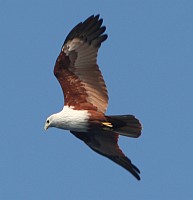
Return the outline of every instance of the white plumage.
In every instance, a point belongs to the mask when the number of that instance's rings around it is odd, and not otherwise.
[[[44,128],[46,130],[50,127],[56,127],[61,129],[74,131],[87,132],[88,130],[88,123],[89,115],[88,111],[84,110],[73,110],[73,107],[65,106],[64,106],[62,110],[58,113],[56,113],[47,118]]]

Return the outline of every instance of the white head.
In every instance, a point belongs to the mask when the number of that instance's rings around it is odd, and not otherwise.
[[[69,122],[69,117],[65,111],[63,109],[61,112],[53,114],[47,118],[45,123],[44,128],[46,130],[50,127],[54,127],[67,130],[70,130],[70,127],[68,126]]]
[[[54,127],[66,130],[77,131],[87,131],[88,127],[88,123],[89,115],[87,111],[83,110],[73,110],[73,108],[66,106],[65,105],[63,109],[61,112],[54,114],[47,118],[44,128],[46,130],[50,127]]]
[[[45,131],[46,130],[50,127],[56,127],[57,125],[56,121],[57,123],[57,119],[56,114],[52,114],[54,115],[49,116],[46,120],[44,127]]]

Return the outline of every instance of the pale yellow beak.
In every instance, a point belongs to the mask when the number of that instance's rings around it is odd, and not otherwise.
[[[44,130],[47,130],[49,127],[47,123],[45,123]]]

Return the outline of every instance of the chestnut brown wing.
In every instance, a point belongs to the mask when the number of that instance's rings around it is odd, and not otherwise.
[[[54,69],[54,73],[60,84],[64,93],[65,105],[72,106],[76,109],[87,109],[96,110],[103,113],[106,111],[108,103],[108,94],[104,80],[100,70],[97,64],[97,56],[98,50],[102,42],[107,39],[107,35],[103,34],[106,28],[102,26],[102,18],[101,20],[98,15],[96,16],[92,16],[82,23],[80,23],[70,32],[65,41],[60,54],[57,59]]]

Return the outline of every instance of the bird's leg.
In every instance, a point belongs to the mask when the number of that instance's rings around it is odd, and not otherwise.
[[[113,127],[112,123],[108,122],[102,122],[103,125],[107,127],[112,128]]]

